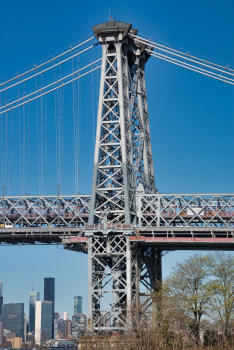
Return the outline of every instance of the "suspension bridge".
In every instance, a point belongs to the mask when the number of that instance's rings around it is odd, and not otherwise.
[[[131,305],[143,294],[139,292],[140,283],[147,289],[145,307],[151,305],[156,280],[162,279],[161,258],[166,251],[183,249],[234,250],[234,194],[229,193],[185,194],[163,194],[156,190],[145,78],[145,66],[149,58],[163,60],[230,85],[234,85],[234,69],[195,56],[187,52],[180,51],[144,38],[128,23],[112,20],[93,27],[94,35],[66,51],[0,84],[1,152],[2,184],[2,196],[0,200],[0,244],[63,244],[65,249],[86,253],[88,257],[88,329],[98,330],[107,328],[113,330],[127,327]],[[92,96],[93,136],[94,143],[94,104],[94,71],[100,78],[92,186],[91,195],[79,195],[79,176],[80,172],[79,157],[80,128],[82,117],[80,100],[82,77],[92,75]],[[63,195],[64,115],[67,101],[73,118],[75,178],[75,195]],[[52,110],[54,115],[56,152],[52,157],[56,159],[57,195],[46,195],[47,138]],[[39,191],[37,196],[29,195],[29,174],[30,124],[34,123],[33,136],[37,141],[37,152]],[[21,196],[12,196],[12,157],[14,140],[12,136],[13,120],[17,115],[19,122],[19,158],[18,162]],[[102,55],[89,62],[81,59],[90,51],[94,52],[98,47],[102,47]],[[105,327],[109,319],[111,326]]]

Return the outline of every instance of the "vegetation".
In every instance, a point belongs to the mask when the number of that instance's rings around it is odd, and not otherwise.
[[[78,342],[78,349],[87,349],[140,350],[183,350],[187,349],[226,350],[234,350],[234,257],[230,254],[218,253],[216,254],[200,255],[196,254],[183,262],[176,264],[170,276],[156,287],[152,305],[147,310],[145,301],[143,300],[132,307],[131,326],[128,331],[122,334],[114,334],[84,336]]]

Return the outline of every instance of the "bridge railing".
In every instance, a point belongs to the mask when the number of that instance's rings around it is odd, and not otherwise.
[[[88,220],[90,209],[90,205],[91,195],[76,195],[74,196],[22,196],[18,197],[16,196],[0,197],[0,227],[10,228],[13,227],[45,227],[68,226],[85,226]]]
[[[136,196],[136,201],[138,221],[138,226],[145,226],[149,227],[154,226],[178,226],[182,227],[191,226],[199,226],[203,227],[208,226],[234,226],[234,194],[140,194]]]

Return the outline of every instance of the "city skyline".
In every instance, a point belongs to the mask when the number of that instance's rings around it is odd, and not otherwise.
[[[76,314],[71,316],[70,321],[68,318],[68,312],[64,311],[61,315],[59,312],[54,312],[54,304],[56,291],[55,288],[55,278],[51,277],[44,277],[44,300],[40,300],[40,294],[38,291],[32,290],[29,295],[29,317],[24,311],[24,303],[7,303],[2,305],[2,313],[0,316],[0,326],[4,328],[4,339],[2,338],[2,342],[6,342],[12,339],[12,344],[16,341],[22,342],[22,340],[25,342],[29,339],[35,336],[35,343],[39,345],[49,340],[58,339],[68,339],[73,335],[78,337],[80,331],[84,331],[86,328],[86,315],[82,314],[82,304],[83,298],[80,296],[74,296],[74,311]],[[1,288],[3,283],[0,282]]]
[[[40,301],[40,297],[40,292],[36,291],[30,291],[29,294],[29,306],[27,310],[27,303],[22,302],[19,304],[23,304],[24,306],[24,312],[27,317],[29,317],[29,326],[31,323],[30,318],[30,307],[33,303],[34,305],[34,315],[35,317],[35,305],[36,301]],[[83,311],[83,296],[75,296],[73,298],[73,305],[72,312],[70,312],[70,318],[68,316],[68,319],[71,319],[74,314],[75,309],[75,305],[74,300],[78,297],[79,299],[79,306],[79,311]],[[67,310],[59,311],[55,309],[54,308],[54,313],[59,313],[61,319],[63,317],[63,313],[64,314],[69,316],[69,312]],[[7,305],[10,304],[16,304],[18,303],[14,301],[8,301],[10,302],[5,302],[3,303]],[[45,281],[45,279],[49,277],[44,277],[44,283]],[[0,285],[3,285],[3,282],[0,282]],[[29,328],[30,333],[33,330]],[[44,293],[45,291],[45,283],[44,284]],[[55,295],[56,293],[56,288],[55,290]],[[46,300],[41,300],[41,301],[45,301]],[[31,310],[32,313],[33,311],[33,310]],[[53,278],[54,280],[56,279],[54,278]],[[28,311],[28,312],[25,311],[29,310]]]

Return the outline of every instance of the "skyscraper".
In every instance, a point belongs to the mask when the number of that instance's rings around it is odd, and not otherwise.
[[[33,292],[30,292],[29,310],[29,332],[35,332],[35,303],[40,300],[40,294],[41,293],[32,291]]]
[[[81,335],[79,334],[82,333],[86,331],[86,324],[87,322],[86,315],[82,314],[76,314],[72,316],[72,336],[76,338],[77,338]]]
[[[53,302],[51,301],[36,301],[35,316],[35,343],[39,345],[45,343],[47,340],[52,339],[52,316]]]
[[[0,316],[2,312],[3,297],[2,294],[2,282],[0,282]]]
[[[62,314],[62,318],[63,320],[67,320],[68,318],[68,312],[63,312]]]
[[[54,316],[55,298],[55,279],[51,277],[48,277],[44,278],[44,301],[52,301],[52,339],[54,339]]]
[[[0,344],[3,344],[4,338],[4,330],[2,322],[0,322]]]
[[[79,314],[83,313],[83,297],[79,296],[74,296],[74,314],[78,314],[79,312]]]
[[[11,333],[15,333],[17,337],[25,338],[24,337],[24,304],[22,303],[11,303],[9,304],[3,304],[2,307],[2,315],[0,316],[0,320],[3,324],[4,329],[8,329]]]

